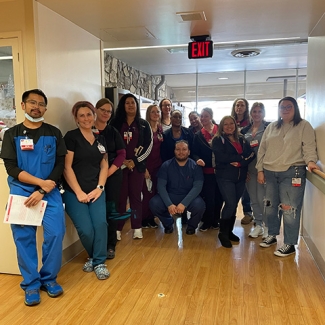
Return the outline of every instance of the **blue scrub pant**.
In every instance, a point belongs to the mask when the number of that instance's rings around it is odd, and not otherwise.
[[[105,191],[95,202],[85,203],[79,202],[76,196],[73,192],[66,190],[63,195],[63,199],[65,203],[65,209],[75,226],[83,246],[87,252],[90,258],[93,258],[93,265],[95,266],[105,263],[107,255],[107,231],[106,210]]]
[[[18,262],[19,268],[23,278],[20,287],[24,290],[39,289],[41,285],[55,281],[60,270],[62,261],[62,243],[65,232],[65,224],[64,213],[61,196],[58,190],[56,189],[45,195],[43,199],[48,202],[43,219],[44,241],[42,247],[42,267],[38,273],[38,260],[36,242],[36,226],[31,226],[11,225],[14,240],[16,245]]]

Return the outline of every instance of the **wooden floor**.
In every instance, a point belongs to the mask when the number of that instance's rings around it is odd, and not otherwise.
[[[107,262],[112,277],[105,281],[98,281],[94,273],[82,273],[82,266],[86,258],[86,253],[81,254],[62,268],[57,281],[64,286],[65,293],[57,298],[49,298],[45,292],[41,292],[42,301],[40,305],[32,307],[26,307],[23,302],[25,296],[19,286],[21,276],[0,275],[0,324],[14,325],[19,324],[109,324],[118,325],[127,324],[170,325],[193,324],[211,325],[246,324],[255,325],[308,324],[312,325],[325,324],[325,284],[303,240],[300,240],[296,255],[284,258],[280,258],[273,255],[275,247],[259,248],[260,239],[248,239],[248,233],[253,225],[242,226],[237,219],[235,233],[241,237],[241,243],[228,250],[222,247],[216,238],[218,231],[211,230],[191,236],[185,235],[185,230],[177,219],[177,227],[172,235],[164,235],[162,228],[155,230],[145,228],[143,240],[134,240],[128,223],[122,233],[122,241],[118,243],[116,258]]]

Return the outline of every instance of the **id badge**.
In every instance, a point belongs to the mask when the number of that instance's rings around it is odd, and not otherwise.
[[[129,130],[128,135],[129,140],[132,140],[132,131],[131,133]]]
[[[97,147],[99,150],[101,154],[102,154],[106,153],[106,149],[105,148],[102,144],[98,143]]]
[[[292,178],[292,186],[296,187],[300,187],[301,185],[301,178]]]
[[[250,147],[251,147],[254,148],[252,147],[257,147],[259,143],[258,144],[258,140],[254,140],[250,141]]]
[[[20,147],[22,151],[33,150],[34,150],[34,146],[33,139],[21,139],[20,142]]]

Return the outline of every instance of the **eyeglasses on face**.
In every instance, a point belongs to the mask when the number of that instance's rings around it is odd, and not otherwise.
[[[48,107],[47,106],[44,102],[38,102],[34,100],[26,100],[25,104],[26,103],[27,103],[33,106],[44,108]]]
[[[286,111],[290,111],[291,110],[293,106],[292,105],[288,105],[286,106],[282,106],[278,107],[281,109],[279,110]]]
[[[112,110],[107,110],[103,108],[98,108],[101,112],[109,114],[112,114]]]

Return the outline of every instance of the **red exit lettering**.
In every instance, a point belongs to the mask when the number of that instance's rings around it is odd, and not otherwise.
[[[212,57],[213,51],[213,45],[212,41],[200,41],[196,42],[193,42],[189,43],[188,54],[189,59],[204,58]]]

